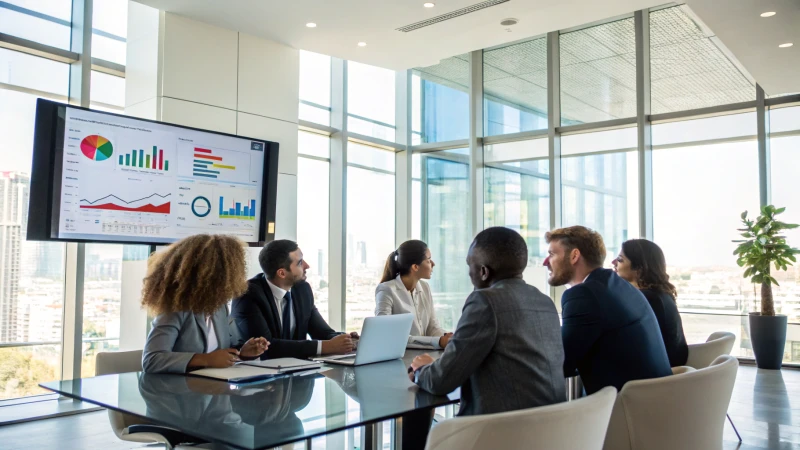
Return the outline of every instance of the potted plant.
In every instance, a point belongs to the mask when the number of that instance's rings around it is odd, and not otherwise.
[[[732,241],[740,244],[733,253],[738,257],[737,264],[745,269],[743,277],[748,278],[755,284],[761,284],[761,312],[750,312],[749,318],[751,343],[758,368],[779,370],[782,364],[787,328],[787,315],[775,315],[772,289],[772,285],[779,285],[777,281],[771,274],[772,266],[777,270],[785,270],[796,261],[795,255],[800,254],[800,250],[790,247],[781,233],[786,230],[797,228],[798,224],[790,224],[779,221],[775,218],[786,210],[784,208],[777,208],[771,205],[761,207],[761,213],[754,221],[747,218],[747,210],[740,215],[744,228],[739,229],[744,240]]]

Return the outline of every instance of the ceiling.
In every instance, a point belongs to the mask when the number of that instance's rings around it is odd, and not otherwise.
[[[720,10],[720,0],[687,0],[687,4],[708,27],[712,30],[765,91],[769,95],[775,95],[800,92],[800,0],[737,0],[724,2],[724,11]],[[767,11],[777,12],[773,17],[761,18],[760,14]],[[793,42],[793,47],[779,49],[778,44]]]
[[[398,28],[476,4],[481,0],[255,0],[220,1],[216,0],[135,0],[140,3],[199,21],[280,42],[296,48],[396,70],[436,64],[441,60],[461,54],[606,19],[663,3],[665,0],[512,0],[407,33],[396,31]],[[499,22],[507,18],[517,18],[519,23],[511,27],[502,27]],[[434,1],[435,8],[423,8],[424,1]],[[317,23],[317,28],[310,29],[304,25],[309,22]],[[367,47],[358,47],[357,42],[367,42]]]

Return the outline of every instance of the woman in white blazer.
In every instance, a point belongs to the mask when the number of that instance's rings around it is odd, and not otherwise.
[[[148,262],[148,273],[143,283],[142,305],[156,315],[143,352],[143,368],[146,373],[183,373],[202,368],[223,368],[232,366],[240,359],[254,359],[264,352],[269,344],[264,337],[253,338],[242,344],[229,323],[227,305],[229,299],[238,297],[247,290],[245,243],[232,236],[202,234],[185,238],[171,245],[167,249],[152,256]]]
[[[430,287],[424,280],[430,279],[434,265],[428,245],[421,240],[409,240],[400,245],[400,247],[388,256],[381,282],[376,290],[376,315],[389,315],[409,313],[413,314],[414,318],[408,343],[412,346],[419,345],[438,349],[446,347],[452,333],[445,333],[436,319]]]

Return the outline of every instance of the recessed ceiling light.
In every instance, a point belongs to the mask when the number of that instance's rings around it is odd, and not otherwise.
[[[312,22],[310,22],[306,24],[306,27],[311,28],[316,28],[317,26],[317,24]]]
[[[767,17],[771,17],[777,14],[775,13],[777,12],[765,12],[761,14],[760,15],[760,16],[765,18]]]
[[[505,19],[499,23],[504,27],[516,25],[518,23],[518,19],[514,18],[507,18],[509,19]]]
[[[778,45],[780,46],[778,47],[782,48],[786,48],[794,46],[793,45],[793,43],[786,43]]]
[[[431,2],[428,2],[423,4],[423,6],[426,8],[432,8],[436,5],[435,4]]]
[[[365,42],[359,42],[357,45],[360,47],[364,47],[368,44]]]

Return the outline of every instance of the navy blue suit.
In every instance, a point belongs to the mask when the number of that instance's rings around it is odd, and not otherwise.
[[[573,376],[577,368],[588,395],[608,386],[614,386],[619,390],[630,380],[646,379],[672,375],[671,369],[657,319],[643,294],[611,270],[605,269],[595,269],[584,282],[569,289],[562,295],[562,336],[565,354],[564,368],[565,376]]]

